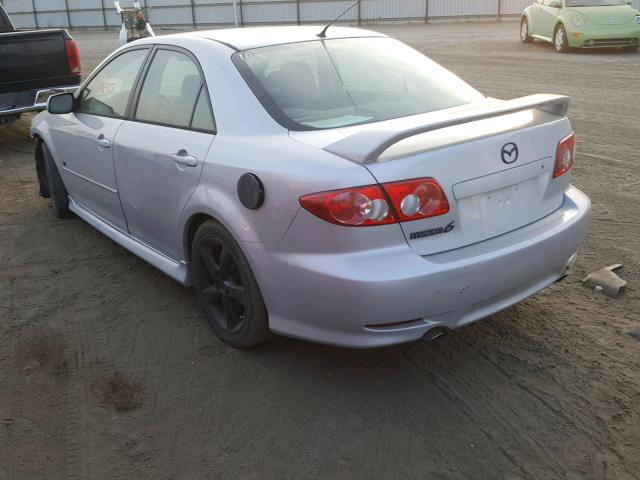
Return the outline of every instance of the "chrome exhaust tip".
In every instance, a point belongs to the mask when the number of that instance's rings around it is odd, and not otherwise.
[[[577,259],[577,253],[574,253],[568,260],[565,265],[564,271],[562,275],[554,282],[558,283],[562,281],[569,276],[570,271],[575,263]]]
[[[428,331],[423,335],[422,340],[426,342],[432,342],[444,336],[449,331],[445,328],[441,327],[437,327]]]

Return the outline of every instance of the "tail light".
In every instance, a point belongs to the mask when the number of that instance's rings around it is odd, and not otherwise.
[[[312,194],[300,198],[301,206],[316,216],[328,222],[340,225],[351,226],[371,226],[395,223],[397,220],[389,205],[386,195],[379,185],[367,186]]]
[[[68,60],[69,70],[72,75],[81,75],[81,69],[80,58],[78,48],[75,40],[69,38],[65,39],[65,43],[67,58]]]
[[[558,144],[557,148],[555,164],[553,178],[557,178],[567,172],[572,166],[575,160],[576,142],[576,136],[573,132]]]
[[[401,221],[410,221],[442,215],[448,213],[449,209],[449,205],[446,196],[437,181],[431,178],[389,183],[383,185]]]
[[[374,226],[421,219],[441,215],[449,212],[449,204],[441,187],[433,178],[420,179],[330,191],[307,195],[300,198],[300,205],[314,215],[330,223],[347,226]]]

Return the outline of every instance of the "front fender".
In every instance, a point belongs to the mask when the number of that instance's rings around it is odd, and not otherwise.
[[[561,14],[556,18],[556,22],[554,26],[554,34],[558,26],[562,25],[566,31],[569,47],[574,48],[579,48],[582,46],[583,34],[584,29],[578,29],[572,25],[571,17],[575,15],[575,13],[568,13],[566,12]]]
[[[46,112],[43,111],[36,115],[32,120],[30,128],[30,137],[33,138],[36,136],[43,138],[48,137],[48,132],[49,130],[48,125],[45,119]]]
[[[49,122],[49,114],[45,111],[41,112],[32,119],[30,130],[30,137],[32,138],[39,137],[47,147],[54,161],[60,170],[57,160],[59,157],[57,154],[54,143],[51,137],[51,130]]]

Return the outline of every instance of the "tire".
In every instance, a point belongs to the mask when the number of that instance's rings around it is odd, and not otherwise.
[[[570,49],[566,32],[564,25],[560,24],[556,28],[554,32],[553,42],[555,50],[559,53],[567,53]]]
[[[68,193],[65,187],[56,165],[46,145],[43,143],[41,145],[48,188],[48,193],[50,197],[54,215],[59,218],[69,218],[74,216],[73,212],[69,209],[69,204]]]
[[[640,49],[640,45],[634,45],[636,46],[631,46],[623,47],[623,49],[625,52],[634,53],[638,52]]]
[[[248,348],[268,340],[272,335],[268,326],[268,313],[257,283],[247,260],[236,241],[226,229],[213,220],[208,220],[199,227],[194,237],[192,248],[191,272],[197,296],[211,328],[218,337],[230,346],[237,348]]]
[[[520,38],[522,43],[532,43],[534,39],[530,35],[527,17],[523,17],[521,21],[520,30]]]

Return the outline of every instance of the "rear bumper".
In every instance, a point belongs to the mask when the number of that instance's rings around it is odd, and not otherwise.
[[[10,95],[15,99],[11,108],[4,108],[0,107],[0,116],[11,116],[33,111],[41,111],[46,109],[48,97],[60,93],[73,92],[78,89],[78,85],[72,85],[70,86],[56,87],[32,90],[23,92],[18,92],[14,94],[3,94],[3,103],[8,103],[6,98]]]
[[[550,215],[518,230],[473,245],[426,257],[417,256],[407,245],[354,253],[318,255],[283,252],[283,245],[245,244],[245,250],[253,266],[269,311],[270,327],[275,333],[332,345],[361,348],[377,347],[420,339],[430,330],[436,328],[455,329],[504,309],[529,297],[562,277],[575,255],[584,237],[590,211],[590,200],[574,186],[566,192],[562,207]],[[390,324],[415,320],[408,324],[375,328],[370,325]]]

